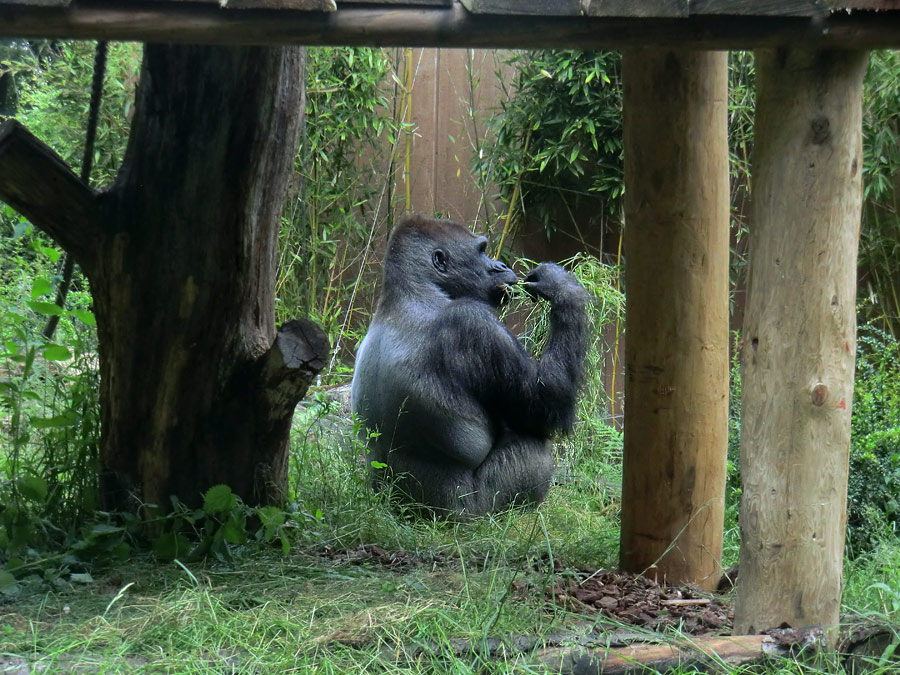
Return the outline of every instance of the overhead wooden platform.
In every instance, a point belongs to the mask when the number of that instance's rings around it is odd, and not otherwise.
[[[359,0],[352,2],[329,0],[0,0],[0,37],[70,38],[238,45],[282,44],[537,48],[543,47],[622,48],[634,46],[681,46],[702,49],[745,49],[786,45],[826,48],[871,48],[900,47],[900,0],[458,0]]]

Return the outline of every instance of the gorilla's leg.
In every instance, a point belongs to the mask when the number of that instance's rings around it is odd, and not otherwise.
[[[554,465],[550,443],[532,439],[506,438],[507,443],[494,448],[479,468],[473,470],[459,466],[450,466],[446,463],[435,463],[407,456],[388,459],[393,475],[392,486],[414,503],[428,505],[428,509],[442,516],[478,516],[515,504],[527,505],[540,503],[546,495],[551,482]]]
[[[492,451],[484,462],[474,473],[474,487],[477,491],[465,505],[468,512],[478,515],[514,504],[529,505],[541,503],[549,489],[554,468],[551,443],[531,439],[513,438]]]

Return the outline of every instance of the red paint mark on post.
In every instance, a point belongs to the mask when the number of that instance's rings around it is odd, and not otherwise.
[[[847,408],[846,402],[845,399],[841,399],[841,401],[836,404],[836,407],[842,410],[846,410]]]

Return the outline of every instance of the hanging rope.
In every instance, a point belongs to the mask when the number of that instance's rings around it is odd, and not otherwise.
[[[93,73],[87,132],[81,166],[80,176],[82,181],[89,185],[93,162],[95,141],[106,67],[107,53],[107,42],[98,42],[96,46]],[[64,308],[74,272],[74,260],[67,252],[64,257],[62,279],[58,288],[55,303],[59,308]],[[59,315],[52,315],[49,319],[44,329],[43,334],[48,340],[52,339],[58,324]]]

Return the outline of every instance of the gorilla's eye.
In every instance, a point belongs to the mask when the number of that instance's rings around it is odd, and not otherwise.
[[[432,261],[435,268],[441,272],[446,272],[447,268],[448,256],[446,252],[440,249],[436,249],[432,255]]]

